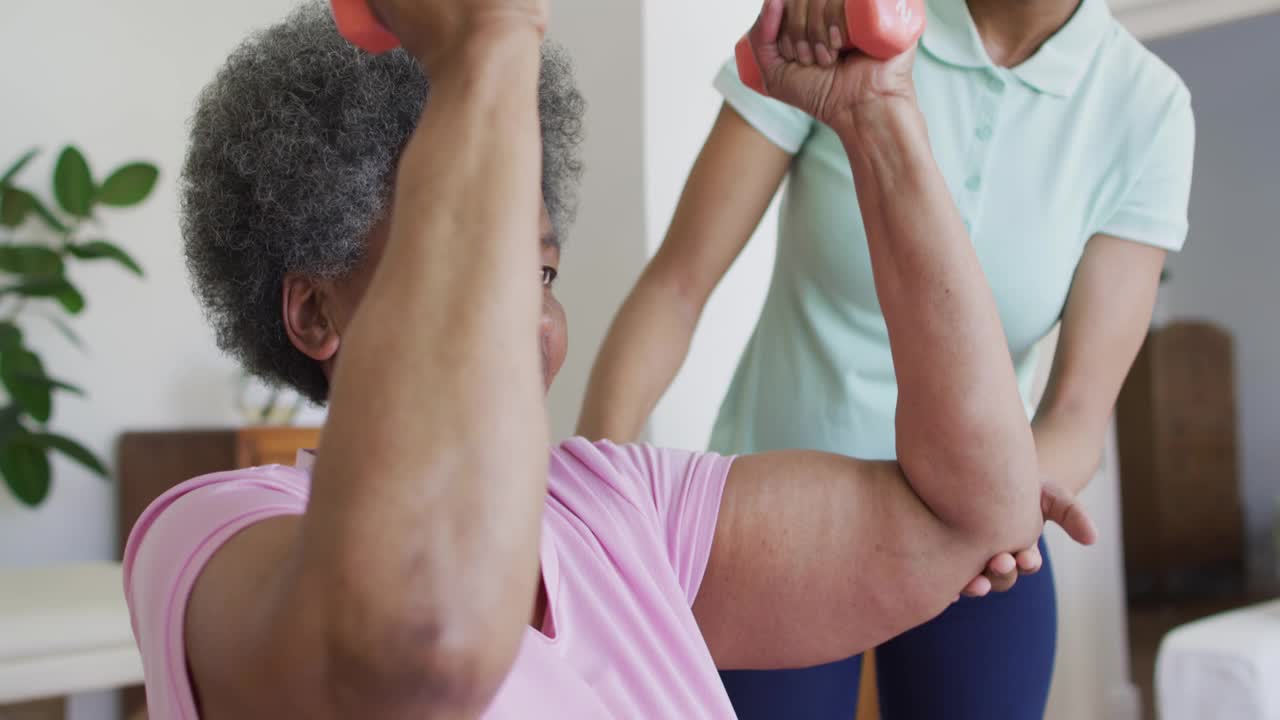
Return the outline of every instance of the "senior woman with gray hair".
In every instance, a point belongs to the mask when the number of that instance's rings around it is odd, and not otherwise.
[[[936,166],[910,88],[911,54],[883,63],[852,57],[831,69],[791,65],[776,52],[781,2],[770,0],[751,36],[774,95],[821,116],[843,133],[871,241],[877,286],[889,323],[902,390],[899,462],[869,462],[808,451],[727,457],[574,440],[550,446],[543,395],[565,356],[564,315],[552,292],[576,175],[581,102],[560,53],[542,47],[546,0],[379,0],[374,7],[407,49],[373,58],[343,44],[322,6],[308,5],[239,48],[199,101],[185,180],[184,229],[194,283],[224,346],[254,371],[331,405],[320,450],[292,467],[249,468],[192,479],[159,498],[134,527],[126,552],[126,592],[145,665],[150,712],[157,718],[733,717],[715,668],[791,668],[846,657],[939,614],[960,591],[1007,587],[1016,577],[1008,550],[1030,545],[1048,518],[1087,541],[1092,528],[1070,498],[1042,506],[1031,435],[1018,395],[992,299]]]

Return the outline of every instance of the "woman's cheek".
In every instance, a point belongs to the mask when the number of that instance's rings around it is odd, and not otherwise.
[[[564,308],[549,290],[544,295],[542,321],[540,329],[540,338],[546,383],[549,387],[563,365],[567,352],[567,322]]]

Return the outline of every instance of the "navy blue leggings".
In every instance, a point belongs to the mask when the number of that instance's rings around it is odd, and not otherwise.
[[[1037,575],[1020,578],[1012,591],[978,599],[962,599],[934,620],[894,638],[876,650],[878,688],[883,720],[1039,720],[1044,714],[1052,674],[1056,642],[1057,613],[1052,570],[1045,542],[1039,542],[1045,565]],[[810,669],[778,671],[729,671],[721,675],[740,720],[852,720],[856,713],[861,666],[861,656]]]

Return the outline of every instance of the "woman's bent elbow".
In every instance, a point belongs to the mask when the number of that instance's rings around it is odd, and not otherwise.
[[[932,454],[916,454],[900,462],[915,491],[941,521],[976,545],[992,549],[996,553],[1029,548],[1037,542],[1044,526],[1040,506],[1040,487],[1034,458],[1009,458],[995,465],[975,458],[972,454]]]
[[[436,622],[412,622],[370,630],[366,636],[354,640],[333,638],[326,673],[336,717],[388,718],[431,717],[474,717],[483,712],[505,679],[516,657],[520,638],[495,638],[492,629],[468,628],[460,624],[444,624]]]

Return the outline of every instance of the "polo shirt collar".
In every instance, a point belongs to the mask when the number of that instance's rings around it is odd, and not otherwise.
[[[1103,38],[1112,17],[1105,0],[1082,0],[1080,7],[1062,28],[1045,42],[1034,56],[1011,70],[1016,77],[1038,91],[1067,98],[1076,90]],[[993,68],[993,64],[987,54],[964,0],[927,0],[927,27],[920,43],[929,54],[948,64],[964,68]]]

